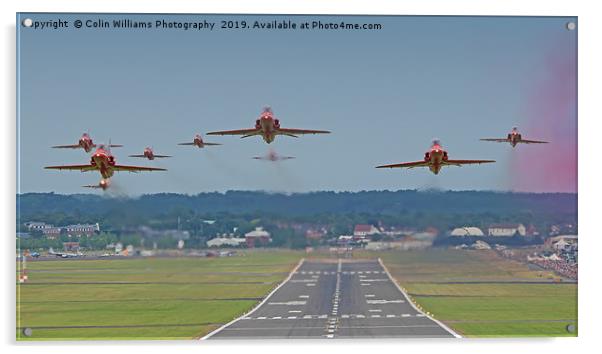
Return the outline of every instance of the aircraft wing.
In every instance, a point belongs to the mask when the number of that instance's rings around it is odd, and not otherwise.
[[[168,158],[173,156],[167,155],[154,155],[155,158]]]
[[[319,130],[314,130],[298,129],[284,128],[280,128],[276,131],[278,132],[285,135],[293,135],[314,134],[329,134],[330,132],[331,131]]]
[[[417,161],[413,162],[410,162],[394,164],[376,166],[376,168],[407,168],[424,167],[428,166],[428,162],[424,161]]]
[[[112,166],[112,168],[116,171],[140,172],[145,171],[166,171],[166,169],[162,168],[147,167],[137,166],[117,165]]]
[[[186,143],[178,143],[178,145],[192,146],[196,144],[192,142],[188,142]]]
[[[77,170],[83,172],[91,171],[95,171],[97,169],[96,167],[91,165],[92,164],[87,164],[85,165],[70,165],[52,166],[48,166],[44,168],[47,169],[68,170]]]
[[[78,144],[74,144],[76,145],[62,145],[52,146],[52,148],[72,149],[77,149],[82,147]]]
[[[250,129],[246,129],[234,130],[222,131],[210,132],[205,135],[236,135],[251,136],[261,134],[261,129],[257,129],[254,128]],[[206,142],[205,145],[207,145]]]
[[[133,157],[142,158],[146,158],[146,156],[144,155],[128,155],[128,157]]]
[[[107,146],[112,147],[123,147],[123,145],[119,144],[110,144]]]
[[[521,143],[532,144],[536,144],[549,143],[545,141],[528,140],[522,139],[518,141]]]
[[[476,164],[489,163],[493,163],[496,161],[494,160],[448,160],[443,162],[443,164],[448,165],[457,166],[461,166],[465,164]]]
[[[208,143],[204,142],[203,145],[208,146],[216,146],[221,145],[223,144],[217,143]]]
[[[508,142],[510,141],[506,138],[482,138],[481,141],[485,141],[500,142]]]

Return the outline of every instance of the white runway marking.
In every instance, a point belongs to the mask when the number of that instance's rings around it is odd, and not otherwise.
[[[265,319],[267,318],[263,316],[261,317],[257,317],[257,319]]]
[[[372,318],[379,318],[382,316],[380,315],[371,315]]]
[[[403,300],[367,300],[365,301],[369,304],[380,304],[397,303],[405,303],[405,301]]]
[[[292,313],[300,313],[303,311],[299,310],[290,310],[287,312]]]
[[[293,306],[297,306],[304,305],[308,302],[306,301],[289,301],[287,302],[269,302],[268,305],[280,305]]]
[[[276,317],[272,317],[272,319],[280,319],[283,317],[279,316],[274,316]]]
[[[290,280],[291,283],[308,283],[315,282],[315,279],[293,279],[295,280]]]
[[[402,314],[401,317],[411,317],[411,314]]]
[[[314,286],[317,284],[313,283],[307,283],[306,286]]]
[[[369,309],[369,312],[382,312],[382,310],[380,309]]]
[[[373,294],[366,294],[365,297],[375,297],[375,295]]]
[[[288,319],[295,319],[298,317],[294,316],[289,316]]]
[[[309,298],[309,295],[299,295],[299,298]]]

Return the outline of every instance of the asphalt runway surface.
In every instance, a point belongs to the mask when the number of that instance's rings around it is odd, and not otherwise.
[[[432,338],[436,337],[453,338],[457,335],[416,309],[393,282],[379,262],[375,260],[356,261],[350,260],[327,261],[304,261],[281,286],[252,311],[208,335],[203,339],[220,340],[251,339],[308,338]]]

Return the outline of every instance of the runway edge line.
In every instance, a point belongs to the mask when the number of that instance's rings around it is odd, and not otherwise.
[[[302,258],[289,274],[287,278],[283,281],[275,288],[260,302],[249,312],[245,313],[229,322],[225,324],[204,336],[198,340],[207,340],[212,336],[216,334],[225,328],[235,323],[244,317],[250,315],[258,309],[277,291],[292,278],[292,277],[305,260],[305,258]]]
[[[414,309],[422,314],[431,320],[436,323],[451,334],[456,338],[462,338],[462,336],[457,333],[443,323],[427,314],[415,306],[415,305],[409,297],[407,293],[403,290],[397,282],[392,276],[389,271],[380,258],[378,258],[378,262],[385,271],[390,280],[394,283],[397,288],[403,295],[407,301]]]

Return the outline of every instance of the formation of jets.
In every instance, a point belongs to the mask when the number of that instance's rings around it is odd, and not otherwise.
[[[110,185],[110,179],[116,171],[138,172],[167,171],[163,168],[117,164],[114,156],[111,151],[111,147],[123,147],[123,145],[115,144],[95,144],[88,133],[84,133],[77,144],[51,146],[56,148],[83,149],[87,154],[96,148],[87,164],[48,166],[45,169],[66,170],[74,170],[83,172],[98,171],[102,178],[98,184],[86,185],[82,187],[106,190]],[[280,120],[275,117],[270,107],[265,107],[256,122],[254,127],[249,129],[230,130],[210,132],[206,135],[239,135],[243,138],[260,135],[267,144],[271,144],[278,135],[293,137],[308,134],[327,134],[331,131],[323,130],[317,130],[286,128],[281,127]],[[494,163],[494,160],[468,159],[450,159],[447,151],[443,149],[439,140],[435,139],[422,160],[416,161],[382,165],[376,166],[376,168],[405,168],[428,167],[432,173],[439,174],[443,166],[461,166],[471,164],[477,164]],[[508,142],[513,148],[520,143],[531,144],[548,143],[544,141],[523,139],[515,126],[506,138],[482,138],[481,141]],[[168,158],[173,156],[154,154],[152,147],[146,147],[141,154],[128,155],[129,157],[144,158],[152,161],[158,158]],[[180,143],[177,145],[203,147],[222,145],[218,143],[205,142],[200,134],[196,134],[191,142]],[[280,161],[295,158],[291,156],[281,156],[271,149],[266,156],[256,156],[252,159],[271,161]]]

